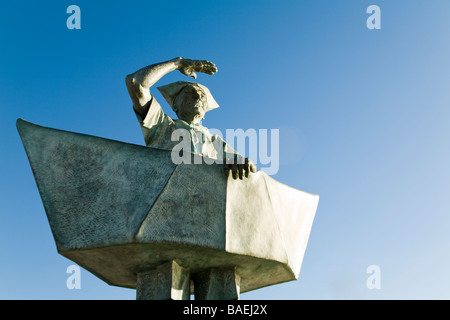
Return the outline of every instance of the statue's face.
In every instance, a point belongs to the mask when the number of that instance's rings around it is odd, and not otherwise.
[[[183,120],[188,119],[192,119],[196,117],[200,117],[203,118],[205,113],[206,100],[206,96],[202,89],[198,87],[194,86],[185,86],[177,97],[175,101],[175,105],[177,105],[177,113],[179,118]]]

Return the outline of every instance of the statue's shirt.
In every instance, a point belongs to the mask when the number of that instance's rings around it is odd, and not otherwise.
[[[203,156],[214,159],[223,159],[224,152],[231,153],[236,153],[219,135],[211,134],[209,129],[199,124],[189,124],[182,120],[173,119],[164,113],[159,103],[153,97],[148,111],[144,119],[135,111],[138,120],[140,124],[145,141],[147,147],[160,148],[158,149],[172,150],[176,145],[180,143],[179,135],[172,136],[173,132],[178,129],[183,129],[189,132],[191,147],[191,152]]]

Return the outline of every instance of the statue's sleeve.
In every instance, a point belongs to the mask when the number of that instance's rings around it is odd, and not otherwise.
[[[157,100],[153,96],[148,110],[144,118],[134,109],[133,109],[141,127],[145,142],[148,147],[156,137],[164,136],[167,134],[163,133],[172,125],[173,121],[169,116],[165,114]]]

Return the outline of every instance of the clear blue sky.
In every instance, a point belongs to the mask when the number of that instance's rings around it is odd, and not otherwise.
[[[0,160],[0,299],[135,299],[135,290],[112,287],[82,269],[80,290],[66,288],[66,268],[74,263],[57,253],[42,203],[24,150],[15,126],[16,118],[22,118],[41,125],[144,145],[124,83],[124,76],[146,65],[180,56],[214,61],[220,70],[215,76],[199,75],[197,80],[209,88],[222,108],[208,112],[204,125],[211,128],[280,129],[280,168],[274,179],[301,190],[320,195],[320,202],[311,233],[299,280],[243,294],[241,299],[450,299],[450,124],[450,3],[446,1],[360,1],[169,1],[78,1],[10,1],[3,3],[0,13],[0,140],[3,151]],[[368,30],[366,8],[373,3],[381,7],[381,30]],[[81,30],[68,30],[66,9],[71,3],[81,7]],[[381,271],[381,290],[368,290],[366,267],[377,264]],[[175,72],[162,79],[161,84],[185,78],[180,73]],[[157,99],[163,104],[163,98],[156,92]]]

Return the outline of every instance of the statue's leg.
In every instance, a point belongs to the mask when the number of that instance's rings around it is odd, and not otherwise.
[[[139,300],[190,300],[190,275],[189,270],[182,267],[174,261],[171,261],[157,267],[156,269],[143,272],[137,274],[136,299]]]
[[[193,280],[194,282],[194,291],[196,300],[238,300],[240,292],[240,278],[233,266],[228,268],[213,268],[204,270],[196,273]]]

